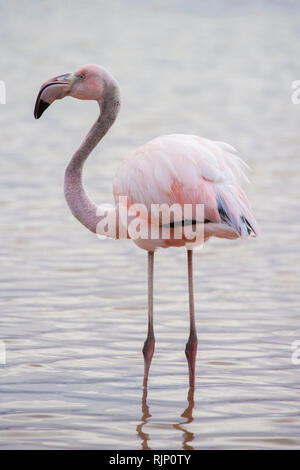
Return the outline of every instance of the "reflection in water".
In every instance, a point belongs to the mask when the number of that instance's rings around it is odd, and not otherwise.
[[[146,423],[147,425],[148,420],[152,415],[150,414],[149,407],[147,403],[147,388],[143,386],[142,405],[142,413],[141,422],[137,427],[136,429],[138,434],[141,439],[141,446],[143,450],[148,450],[151,448],[148,446],[149,434],[143,432],[143,427]]]
[[[192,415],[194,407],[194,388],[192,387],[193,388],[189,388],[187,399],[188,403],[188,405],[184,412],[183,412],[181,416],[187,419],[186,420],[186,421],[176,424],[173,425],[174,428],[181,431],[183,434],[183,438],[182,445],[183,449],[188,450],[193,450],[194,448],[188,443],[191,443],[194,439],[194,433],[191,432],[185,429],[182,425],[190,423],[193,421],[193,415]]]
[[[194,450],[194,447],[190,444],[194,439],[194,434],[183,427],[183,425],[191,423],[194,419],[192,414],[194,407],[194,388],[189,388],[187,397],[188,405],[187,407],[181,415],[182,417],[186,419],[184,422],[176,423],[172,425],[174,429],[178,430],[183,433],[182,446],[183,450]],[[143,432],[143,426],[147,424],[149,420],[152,416],[150,413],[150,409],[147,400],[147,389],[148,388],[144,387],[142,397],[142,411],[141,422],[136,429],[139,436],[141,440],[141,446],[143,450],[150,450],[148,442],[151,439],[148,433]]]

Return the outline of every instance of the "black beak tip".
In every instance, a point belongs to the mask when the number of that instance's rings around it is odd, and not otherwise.
[[[42,115],[45,110],[50,106],[50,103],[47,102],[42,100],[43,99],[38,99],[36,103],[34,111],[34,115],[35,119],[39,119]]]

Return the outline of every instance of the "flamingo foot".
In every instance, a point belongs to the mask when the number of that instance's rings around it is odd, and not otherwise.
[[[144,376],[143,387],[145,388],[147,387],[149,372],[154,352],[155,344],[155,337],[153,336],[148,336],[144,344],[143,350],[144,360]]]
[[[187,358],[189,370],[189,386],[194,389],[195,383],[195,367],[196,363],[197,347],[198,343],[197,336],[191,335],[193,336],[190,336],[186,345],[185,353]]]

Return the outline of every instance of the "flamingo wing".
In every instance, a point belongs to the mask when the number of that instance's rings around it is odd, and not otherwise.
[[[248,166],[237,156],[234,148],[224,142],[217,142],[191,135],[173,134],[159,137],[145,144],[127,157],[119,169],[114,180],[114,196],[117,204],[118,196],[127,196],[129,204],[138,203],[145,205],[150,212],[152,204],[175,204],[204,204],[204,217],[208,236],[219,236],[229,238],[255,236],[257,232],[256,222],[251,212],[248,200],[239,184],[241,180],[248,180],[243,169]]]

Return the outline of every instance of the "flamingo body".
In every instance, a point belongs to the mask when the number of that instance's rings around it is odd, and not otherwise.
[[[245,239],[250,235],[254,236],[257,232],[257,225],[251,212],[248,200],[239,184],[243,179],[248,180],[242,168],[247,166],[236,154],[235,149],[226,143],[213,141],[193,135],[173,134],[158,137],[140,147],[126,158],[116,174],[113,185],[113,189],[116,205],[120,196],[126,196],[130,205],[137,203],[142,204],[150,211],[153,204],[181,205],[188,204],[204,204],[204,241],[212,236],[231,239],[240,237]],[[134,240],[140,247],[152,251],[159,247],[182,246],[188,244],[186,240],[179,241],[172,239],[165,240],[161,239]]]
[[[186,246],[187,253],[189,297],[190,332],[185,352],[188,362],[190,387],[194,387],[197,338],[194,303],[193,268],[193,252],[190,239],[183,230],[184,236],[179,239],[174,238],[175,226],[184,227],[188,225],[203,229],[203,236],[193,244],[201,243],[212,236],[231,239],[256,236],[258,229],[247,198],[240,186],[241,179],[247,179],[244,172],[245,163],[235,154],[235,150],[230,145],[190,135],[175,134],[158,137],[139,148],[126,158],[115,176],[113,187],[116,209],[107,209],[94,203],[85,192],[82,182],[82,171],[85,161],[113,124],[117,116],[120,105],[120,93],[117,81],[103,68],[95,64],[89,64],[82,67],[77,71],[52,78],[43,84],[37,97],[34,116],[38,119],[54,101],[69,96],[83,100],[95,100],[100,106],[100,115],[73,156],[66,169],[65,176],[65,197],[72,213],[84,226],[93,232],[107,236],[105,225],[111,225],[108,235],[114,238],[120,238],[120,223],[124,225],[124,218],[119,222],[118,214],[125,213],[126,221],[132,217],[132,206],[143,206],[146,210],[146,214],[141,211],[138,218],[144,227],[140,237],[133,240],[137,245],[148,251],[148,334],[143,348],[144,360],[144,386],[147,386],[149,371],[155,344],[153,314],[153,290],[154,252],[158,247]],[[149,234],[149,223],[152,227],[152,207],[160,204],[168,208],[175,206],[167,223],[171,237],[142,237]],[[166,228],[163,222],[164,213],[154,212],[154,221],[159,228]],[[187,219],[181,208],[188,206],[192,209]],[[126,226],[125,237],[132,238],[130,229]],[[200,205],[203,210],[199,219],[197,209]]]

